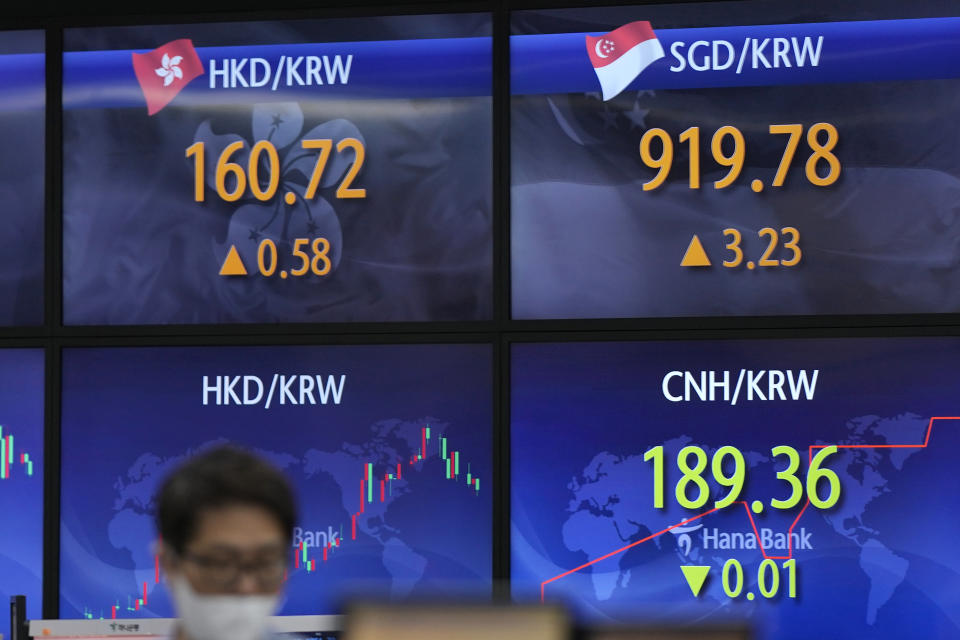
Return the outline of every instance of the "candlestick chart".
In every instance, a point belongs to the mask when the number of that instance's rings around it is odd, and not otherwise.
[[[43,473],[44,451],[43,447],[44,427],[44,355],[42,349],[0,349],[0,601],[9,602],[10,596],[23,595],[27,596],[27,616],[40,617],[43,565],[43,505],[44,483]],[[5,607],[0,613],[0,632],[9,628],[9,610]]]
[[[315,574],[322,571],[323,566],[345,547],[358,538],[358,523],[362,534],[367,528],[365,519],[382,517],[382,510],[394,495],[394,487],[403,484],[405,466],[407,475],[424,473],[424,463],[431,458],[439,458],[443,481],[459,483],[467,494],[480,495],[480,479],[471,469],[472,465],[463,458],[461,451],[453,448],[448,439],[427,425],[420,428],[420,445],[417,451],[406,459],[384,467],[374,462],[364,462],[359,470],[358,510],[350,514],[349,523],[340,523],[333,536],[324,536],[322,544],[318,540],[319,536],[309,536],[306,540],[301,533],[294,546],[290,567],[284,579],[288,581],[292,573]],[[159,555],[153,555],[154,573],[151,579],[141,583],[141,589],[136,593],[128,593],[105,606],[83,606],[82,615],[85,619],[96,619],[134,617],[149,611],[151,588],[162,583]]]
[[[335,613],[344,595],[354,592],[397,597],[472,589],[488,594],[492,579],[492,498],[489,481],[492,471],[489,346],[485,345],[355,345],[314,347],[76,349],[65,353],[63,425],[64,447],[61,530],[61,616],[97,619],[167,617],[175,614],[157,544],[155,497],[161,482],[191,455],[227,443],[243,446],[274,465],[288,477],[298,500],[298,514],[289,548],[283,614]],[[239,373],[252,398],[261,379],[267,397],[271,380],[296,378],[297,389],[256,406],[217,403],[216,383]],[[337,402],[310,404],[306,384],[332,374],[341,386]],[[148,392],[165,399],[146,410],[142,400]]]

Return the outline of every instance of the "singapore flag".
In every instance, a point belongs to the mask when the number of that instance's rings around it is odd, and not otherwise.
[[[625,25],[601,37],[586,36],[587,51],[602,88],[603,101],[614,98],[628,86],[646,67],[665,56],[663,49],[648,21],[636,21]]]

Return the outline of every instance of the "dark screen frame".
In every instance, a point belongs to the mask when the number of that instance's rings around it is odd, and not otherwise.
[[[693,340],[789,338],[960,336],[960,313],[942,314],[640,318],[589,320],[513,320],[511,312],[510,229],[510,12],[534,9],[664,4],[670,0],[502,0],[466,1],[422,0],[412,3],[329,0],[277,0],[269,10],[239,11],[226,2],[164,2],[148,11],[144,5],[130,4],[118,10],[116,4],[99,1],[60,7],[52,3],[24,4],[9,8],[0,19],[0,30],[39,29],[45,30],[47,103],[45,141],[44,324],[30,327],[0,327],[0,347],[32,347],[45,349],[45,376],[43,617],[59,618],[59,534],[60,530],[62,350],[73,347],[385,344],[478,342],[490,344],[493,351],[492,383],[494,492],[493,497],[493,557],[494,597],[510,598],[510,355],[512,343],[631,340]],[[82,27],[246,21],[471,12],[489,12],[493,19],[493,297],[493,319],[475,322],[78,326],[63,325],[62,220],[62,62],[64,29]],[[730,0],[672,0],[671,5],[692,2],[725,2]],[[767,3],[789,0],[754,0],[759,10]]]

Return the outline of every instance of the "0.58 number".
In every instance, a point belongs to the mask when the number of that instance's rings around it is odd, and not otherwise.
[[[326,238],[318,237],[311,242],[309,238],[295,238],[291,252],[293,256],[300,259],[301,263],[299,267],[290,269],[289,273],[293,276],[301,276],[311,273],[317,276],[323,276],[328,274],[333,266],[329,257],[330,243]],[[266,238],[258,245],[257,259],[259,272],[262,276],[270,277],[276,272],[279,260],[279,256],[276,243],[271,238]],[[312,252],[312,257],[303,249],[309,245]],[[280,274],[286,278],[286,271]]]

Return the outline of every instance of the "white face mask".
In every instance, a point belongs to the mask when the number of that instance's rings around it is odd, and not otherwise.
[[[270,617],[277,609],[279,602],[279,595],[213,595],[197,594],[184,576],[178,576],[169,578],[169,583],[176,608],[186,634],[190,640],[264,640]]]

